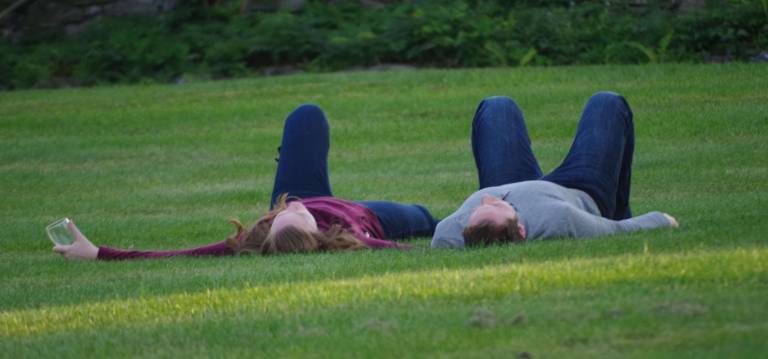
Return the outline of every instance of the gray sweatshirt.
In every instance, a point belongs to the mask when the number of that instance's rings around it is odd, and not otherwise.
[[[515,183],[494,187],[489,187],[476,192],[469,197],[458,210],[440,222],[437,226],[432,241],[432,248],[464,248],[462,232],[475,208],[479,206],[483,195],[487,194],[504,200],[516,208],[519,220],[527,229],[527,239],[545,239],[555,237],[569,237],[573,238],[592,237],[672,226],[669,220],[660,212],[652,212],[625,220],[616,221],[602,217],[594,200],[585,192],[564,187],[548,181],[535,180]]]

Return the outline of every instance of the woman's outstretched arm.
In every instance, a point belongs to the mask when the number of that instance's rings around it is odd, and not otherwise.
[[[150,251],[132,250],[112,248],[103,246],[97,247],[81,233],[74,223],[69,223],[69,231],[75,236],[74,242],[70,245],[57,245],[52,249],[67,259],[78,260],[121,260],[143,258],[160,258],[184,255],[193,256],[229,256],[234,255],[234,251],[227,245],[226,241],[222,241],[201,247],[179,250],[157,251]]]

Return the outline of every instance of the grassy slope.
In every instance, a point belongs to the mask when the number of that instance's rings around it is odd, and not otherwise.
[[[765,245],[767,184],[768,70],[761,65],[538,68],[313,75],[182,85],[0,93],[0,352],[11,357],[115,354],[129,356],[297,355],[328,356],[503,356],[523,352],[538,356],[660,356],[677,357],[756,356],[767,350],[768,249]],[[523,108],[538,158],[545,172],[555,167],[567,151],[583,104],[591,93],[605,89],[623,93],[633,107],[637,137],[633,191],[633,211],[665,210],[679,217],[683,228],[579,241],[555,240],[519,246],[457,252],[425,250],[428,241],[416,241],[420,248],[408,253],[390,251],[267,258],[189,259],[119,263],[69,263],[53,255],[43,232],[44,224],[64,215],[72,217],[91,239],[100,244],[141,248],[178,248],[222,239],[230,230],[225,219],[236,216],[250,222],[266,209],[283,117],[297,104],[310,101],[324,107],[332,127],[331,178],[336,196],[354,199],[388,199],[424,203],[441,217],[448,214],[477,186],[469,146],[469,122],[480,98],[495,94],[511,95]]]

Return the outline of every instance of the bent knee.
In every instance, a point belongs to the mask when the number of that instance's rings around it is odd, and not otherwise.
[[[589,101],[591,103],[597,104],[611,108],[621,109],[627,113],[631,113],[630,107],[625,98],[620,94],[614,92],[606,91],[602,91],[596,93],[592,95]]]
[[[483,99],[478,107],[488,109],[509,109],[519,111],[519,107],[514,100],[509,97],[505,96],[491,96]]]
[[[295,127],[304,128],[314,128],[317,130],[327,129],[327,121],[323,112],[319,106],[312,104],[302,104],[292,111],[286,120],[285,125],[286,129]]]
[[[590,98],[590,101],[599,101],[605,103],[625,104],[626,101],[622,95],[618,93],[609,91],[602,91],[594,93]]]
[[[324,114],[322,110],[318,105],[312,104],[302,104],[296,108],[293,112],[294,114],[311,117],[322,116],[324,117]]]
[[[490,97],[485,97],[481,102],[481,104],[488,105],[512,106],[516,106],[515,102],[510,97],[506,96],[488,96]]]

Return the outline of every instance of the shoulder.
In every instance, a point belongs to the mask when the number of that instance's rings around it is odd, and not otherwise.
[[[461,219],[463,214],[457,212],[439,222],[436,227],[431,244],[432,248],[464,248],[464,241],[462,233],[464,226]]]

